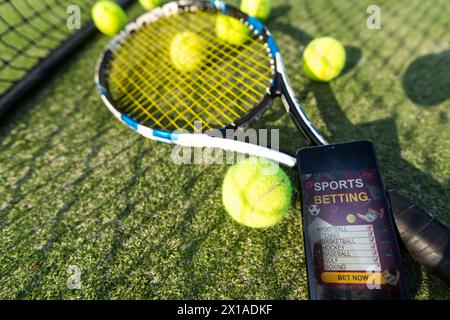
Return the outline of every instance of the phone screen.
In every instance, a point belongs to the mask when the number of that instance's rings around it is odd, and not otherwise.
[[[299,169],[302,191],[302,206],[305,248],[307,259],[309,289],[311,299],[403,299],[407,297],[405,282],[393,219],[383,181],[380,173],[372,144],[368,140],[348,143],[301,149],[298,154]]]

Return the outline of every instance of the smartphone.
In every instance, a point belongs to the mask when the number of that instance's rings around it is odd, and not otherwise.
[[[409,299],[399,248],[399,244],[387,192],[381,175],[373,146],[370,141],[356,141],[346,143],[304,148],[299,150],[297,154],[298,170],[301,182],[302,206],[304,241],[307,263],[309,294],[311,299],[317,300],[340,299]]]

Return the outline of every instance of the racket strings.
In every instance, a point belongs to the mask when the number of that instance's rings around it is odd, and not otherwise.
[[[199,89],[195,89],[188,80],[186,83],[187,88],[191,91],[185,90],[181,94],[185,95],[192,100],[195,105],[201,107],[203,106],[199,104],[198,99],[202,99],[202,95],[200,95],[194,99],[191,94],[200,93]],[[215,89],[218,95],[215,95],[214,101],[210,101],[210,103],[221,102],[220,97],[225,93],[218,91],[220,90]],[[167,73],[163,73],[165,80],[167,80],[169,84],[176,86],[177,85],[174,81],[172,77],[168,76],[167,77]],[[197,120],[201,120],[196,113],[193,112],[192,108],[188,107],[186,110],[191,112],[197,119]],[[233,109],[229,108],[227,109],[235,116],[239,116]],[[183,102],[176,94],[174,96],[178,103]],[[218,121],[215,117],[206,110],[206,112],[210,116],[215,120]],[[200,90],[205,87],[205,83],[201,83],[200,87],[199,85]],[[227,117],[227,121],[231,122],[234,119]],[[235,104],[236,107],[242,109],[240,105]],[[157,85],[157,83],[149,83],[149,85]],[[166,57],[160,57],[161,59],[166,60]],[[168,69],[167,72],[172,72],[172,69]],[[158,99],[155,103],[161,102]],[[183,117],[183,114],[178,114],[182,117]],[[197,81],[202,79],[196,79]],[[228,91],[232,93],[229,89]],[[125,109],[127,111],[131,111],[129,110]],[[234,101],[231,102],[235,103]],[[138,88],[135,89],[138,90]]]
[[[136,31],[127,38],[124,44],[117,48],[110,63],[109,88],[120,110],[138,121],[159,129],[169,130],[186,129],[194,129],[194,120],[199,120],[207,128],[219,128],[231,123],[245,115],[260,101],[270,83],[272,72],[270,60],[263,42],[249,36],[245,44],[238,47],[231,45],[217,38],[214,33],[216,14],[203,12],[192,14],[182,14],[168,18],[163,18]],[[170,48],[171,40],[178,32],[192,31],[202,38],[207,44],[206,60],[203,66],[194,72],[181,73],[177,70],[170,59]]]
[[[158,126],[164,126],[161,121],[165,118],[167,118],[172,125],[177,126],[177,123],[169,117],[157,117],[153,116],[148,110],[149,108],[145,105],[146,101],[151,101],[152,97],[148,92],[147,87],[143,87],[135,82],[134,77],[129,77],[128,81],[134,86],[140,95],[140,99],[136,98],[137,95],[135,91],[130,93],[128,89],[124,87],[123,82],[114,79],[112,76],[110,81],[123,91],[126,95],[121,97],[125,97],[129,98],[132,103],[131,106],[134,107],[129,113],[135,115],[136,121],[143,113],[151,120],[155,122]],[[165,102],[171,104],[164,96],[162,96]],[[135,109],[139,109],[142,113],[137,114]],[[156,91],[156,88],[151,87],[149,88]],[[118,71],[121,73],[123,71]]]
[[[216,49],[223,50],[223,47],[237,54],[241,54],[242,52],[238,47],[228,44],[226,41],[219,39],[214,35],[210,33],[204,33],[205,37],[212,41],[211,44],[215,45]],[[253,67],[257,66],[262,68],[269,72],[271,71],[270,66],[256,59],[251,55],[246,56],[247,60],[252,62],[252,65],[246,67]],[[267,60],[267,55],[264,51],[260,50],[256,50],[250,46],[246,46],[245,49],[262,59]],[[210,26],[205,19],[205,15],[200,13],[198,21],[198,25],[202,25],[206,28],[210,27]],[[245,35],[245,41],[250,41],[255,40],[249,35]],[[194,31],[198,31],[202,30],[193,25]],[[259,75],[263,76],[267,75],[264,73],[259,73]],[[248,68],[251,70],[256,71],[256,68]],[[220,43],[220,47],[216,46],[218,41]],[[244,64],[244,66],[246,61],[242,61]],[[181,14],[180,17],[184,17]],[[240,63],[241,61],[237,61]],[[233,56],[230,57],[233,58]]]
[[[219,98],[221,98],[222,95],[226,93],[227,92],[221,92],[223,93],[219,93],[219,96],[218,95],[214,101],[210,101],[210,103],[220,102]],[[235,106],[242,109],[239,104],[235,104]],[[202,84],[201,88],[207,88],[207,86],[203,85]],[[229,109],[227,110],[232,111],[232,109]],[[229,117],[227,120],[228,121],[230,121]],[[226,90],[224,90],[230,92],[232,91]],[[234,116],[236,115],[234,112]],[[165,35],[164,35],[162,36],[167,36]],[[208,75],[208,73],[205,74]],[[227,89],[227,87],[224,88]],[[218,91],[217,89],[216,91]],[[206,96],[208,96],[207,94]],[[245,91],[244,92],[245,94]]]
[[[160,100],[157,96],[154,106],[158,107],[161,102],[165,103],[167,105],[172,106],[172,110],[178,115],[175,119],[171,119],[175,117],[167,113],[161,115],[161,119],[168,118],[170,123],[174,125],[174,120],[181,118],[184,120],[185,126],[192,124],[193,121],[190,121],[185,118],[184,114],[180,112],[177,108],[173,108],[176,104],[183,103],[182,96],[183,92],[176,92],[180,90],[174,89],[171,93],[169,97],[173,97],[175,101],[168,101],[167,96],[161,96]],[[164,80],[167,84],[176,86],[171,75],[167,75],[168,73],[170,74],[172,70],[168,70],[168,72],[165,72],[162,75],[165,79],[157,78],[158,83]],[[140,74],[140,70],[137,70],[140,82],[144,81],[144,86],[148,87],[158,94],[158,90],[153,87],[151,82],[145,83],[149,79],[147,78],[143,79],[142,75]],[[148,96],[144,94],[140,96],[138,100],[135,100],[135,102],[142,103],[149,100]],[[138,90],[138,92],[143,90],[138,86],[142,83],[133,83],[135,88],[132,93],[134,96]],[[202,120],[197,113],[193,112],[191,107],[188,105],[185,111],[190,111],[194,115],[197,120]],[[192,101],[192,103],[198,105],[197,99],[202,97],[194,98],[189,95]],[[137,107],[131,106],[135,109],[130,110],[126,108],[124,110],[131,113],[135,112]],[[136,120],[140,120],[142,113],[138,115],[134,115]],[[220,123],[221,121],[212,115],[212,119]],[[206,109],[206,113],[211,117],[211,113]],[[189,93],[187,90],[184,90],[184,94]],[[174,126],[180,129],[180,126],[176,125]],[[190,91],[194,94],[196,92],[193,90]],[[192,88],[189,84],[188,88]],[[158,108],[161,112],[163,110]],[[142,60],[139,56],[138,59]],[[148,71],[147,74],[151,74]],[[126,67],[130,67],[129,65]]]
[[[221,102],[220,98],[227,92],[235,96],[235,98],[240,99],[244,95],[248,96],[253,99],[255,96],[250,95],[245,91],[241,91],[242,94],[237,95],[227,87],[224,87],[225,91],[220,92],[216,87],[215,90],[219,95],[216,95],[214,100],[209,103],[219,103]],[[245,112],[247,111],[234,101],[230,101],[236,108],[240,109]],[[208,81],[214,81],[218,80],[211,77],[207,71],[204,75],[205,75]],[[227,108],[233,115],[235,120],[239,115],[231,108]],[[144,36],[147,38],[150,38],[145,40],[155,41],[159,41],[162,39],[153,39],[150,37]],[[207,87],[206,83],[200,83],[200,87],[198,87],[203,89]],[[212,96],[210,92],[205,92],[205,97]],[[231,85],[232,83],[226,78],[221,79],[227,82]],[[193,92],[197,91],[188,83],[188,87],[191,88]],[[260,94],[260,91],[257,91],[250,87],[257,95]],[[234,119],[227,117],[226,121],[230,122]],[[167,60],[167,57],[158,57],[164,59],[162,60]],[[171,78],[167,80],[173,84]],[[145,48],[146,44],[140,44]],[[203,80],[197,78],[194,80]],[[252,101],[253,103],[257,103],[257,101]],[[138,42],[142,42],[139,39]],[[168,63],[171,61],[165,61]],[[145,35],[147,34],[141,33]],[[172,70],[167,70],[170,71]],[[187,109],[190,110],[192,109]]]
[[[243,51],[238,49],[235,47],[228,44],[224,41],[220,41],[220,46],[214,42],[210,42],[210,46],[211,50],[210,50],[209,54],[213,57],[219,62],[224,60],[225,57],[231,60],[239,66],[245,68],[246,73],[242,73],[243,77],[250,79],[263,86],[264,88],[268,84],[263,82],[257,81],[261,78],[265,78],[267,76],[267,72],[271,72],[271,69],[268,64],[261,63],[261,61],[254,60],[252,55],[246,55],[246,60],[240,61],[237,57],[232,55],[232,54],[228,56],[220,55],[221,51],[231,50],[235,54],[242,54]],[[213,40],[217,41],[218,39],[214,36],[206,32],[204,36],[208,36],[209,41]],[[232,64],[228,66],[235,71],[241,73],[241,70]],[[259,58],[264,58],[262,59],[267,60],[267,55],[261,55],[261,49],[259,53]],[[262,68],[266,72],[259,72],[255,66]],[[194,32],[202,32],[202,29],[198,29],[194,27]],[[247,41],[252,38],[247,35]],[[252,61],[250,65],[245,62]],[[252,73],[256,75],[252,77],[250,74]],[[255,91],[256,93],[260,93],[259,91]],[[250,51],[255,52],[255,49]],[[174,32],[177,30],[171,30]],[[168,33],[166,36],[170,36]],[[259,76],[256,79],[255,76]],[[250,49],[252,47],[247,47]],[[248,48],[242,49],[244,50]]]
[[[183,100],[176,94],[172,94],[175,101],[171,101],[166,95],[159,95],[160,91],[157,87],[153,86],[149,83],[145,83],[149,80],[137,68],[132,66],[127,60],[119,56],[116,58],[132,70],[137,70],[135,75],[139,78],[138,82],[130,81],[134,88],[130,91],[134,102],[137,102],[136,106],[131,104],[131,108],[125,108],[124,111],[134,115],[136,120],[140,120],[140,118],[143,114],[148,115],[150,112],[149,108],[143,107],[142,105],[149,102],[151,98],[148,94],[148,90],[155,94],[166,104],[173,107],[177,103],[183,103]],[[173,125],[177,126],[176,122],[177,118],[170,116],[161,109],[160,103],[153,104],[162,114],[159,118],[158,123],[165,118]],[[191,121],[182,113],[176,108],[172,108],[185,123],[191,123]],[[190,107],[186,109],[191,112],[196,117],[198,121],[202,119],[192,111]],[[166,77],[170,85],[173,83],[170,77]],[[136,56],[139,65],[139,60],[143,57]],[[140,110],[142,113],[135,113]],[[133,97],[140,97],[137,99]],[[130,80],[133,77],[129,77]],[[198,102],[195,99],[194,102]]]
[[[179,108],[174,108],[175,104],[179,103],[183,104],[185,100],[180,94],[179,96],[175,90],[171,95],[175,101],[168,99],[167,96],[160,96],[153,105],[162,113],[159,120],[168,119],[173,125],[177,126],[178,125],[174,122],[180,119],[185,121],[185,125],[189,125],[193,123],[193,120],[203,120],[198,113],[194,112],[192,107],[188,105],[185,111],[188,111],[195,117],[189,121],[186,117],[185,113],[180,112]],[[141,104],[147,102],[149,98],[145,93],[148,88],[157,94],[159,94],[158,90],[150,84],[144,84],[144,88],[133,82],[135,88],[132,92],[132,96],[136,96],[136,91],[143,92],[144,94],[140,96],[139,100],[134,99],[134,101],[140,103],[136,106],[131,105],[123,110],[134,115],[136,120],[141,120],[141,115],[148,114],[149,110],[142,108]],[[176,116],[168,113],[164,113],[159,107],[160,102],[163,102],[169,105],[176,114]],[[202,106],[198,101],[201,97],[194,97],[190,94],[186,94],[187,90],[184,90],[185,95],[188,95],[193,104],[202,107]],[[164,76],[167,85],[176,85],[170,76]],[[217,118],[206,109],[202,112],[205,113],[215,121],[220,122]],[[137,74],[141,81],[146,81],[149,79],[143,77],[143,75],[138,72]],[[138,109],[145,109],[145,112],[137,113]],[[192,90],[192,94],[194,94],[195,90]]]

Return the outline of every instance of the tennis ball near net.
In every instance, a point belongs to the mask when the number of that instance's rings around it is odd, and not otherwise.
[[[331,37],[321,37],[323,38],[318,38],[309,43],[306,48],[303,55],[303,67],[306,74],[309,78],[313,80],[327,82],[337,77],[341,72],[345,66],[346,56],[345,50],[342,44],[337,40]]]
[[[147,10],[151,10],[158,6],[160,6],[162,1],[160,0],[139,0],[139,2],[143,8]]]
[[[119,32],[125,25],[127,20],[126,14],[122,8],[114,2],[110,1],[98,1],[93,7],[91,12],[93,21],[96,27],[103,33],[109,36],[112,36]]]
[[[186,31],[176,35],[171,41],[170,50],[170,54],[171,60],[173,64],[179,71],[184,72],[190,72],[196,70],[201,67],[205,58],[206,52],[206,45],[203,39],[196,34],[190,31]]]
[[[240,21],[232,17],[227,16],[223,15],[218,15],[216,19],[215,30],[216,36],[220,39],[229,43],[233,45],[237,45],[238,46],[244,44],[248,38],[249,32],[249,28]]]
[[[257,158],[249,158],[229,168],[225,176],[222,187],[222,201],[227,211],[234,220],[243,225],[255,228],[264,228],[272,226],[279,222],[282,218],[286,216],[291,205],[292,189],[289,178],[279,166],[273,162]]]
[[[270,0],[242,0],[241,3],[240,7],[241,11],[262,21],[266,20],[269,17],[271,9],[271,4]]]

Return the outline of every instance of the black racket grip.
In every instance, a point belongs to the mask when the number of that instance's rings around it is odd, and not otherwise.
[[[429,269],[450,286],[450,229],[402,196],[392,189],[388,191],[392,210],[400,237],[407,250],[416,261]]]

